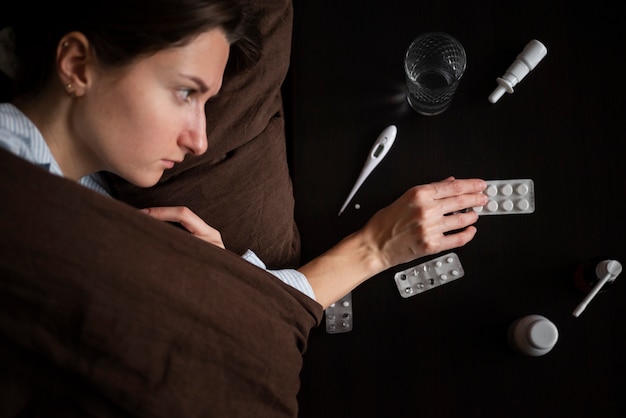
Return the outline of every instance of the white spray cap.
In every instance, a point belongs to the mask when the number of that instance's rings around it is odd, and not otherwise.
[[[492,103],[496,103],[505,92],[513,93],[513,87],[517,84],[544,58],[547,53],[547,49],[542,43],[537,40],[531,40],[525,47],[508,69],[503,76],[497,79],[498,86],[487,99]]]

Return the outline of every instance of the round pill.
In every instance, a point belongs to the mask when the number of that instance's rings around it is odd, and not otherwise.
[[[529,189],[527,185],[525,184],[519,184],[516,189],[517,194],[522,195],[522,196],[528,193]]]
[[[453,276],[458,276],[460,274],[458,270],[454,269],[455,270],[451,270],[453,271],[451,272]]]
[[[517,206],[520,210],[528,210],[529,206],[529,201],[525,199],[522,199],[518,201]]]
[[[348,307],[350,306],[350,302],[348,301],[343,301],[342,304],[343,307]]]
[[[500,193],[501,191],[502,195],[507,196],[511,195],[513,191],[512,186],[509,184],[505,184],[500,190]]]
[[[451,257],[447,257],[446,260],[448,263],[451,263],[455,260]]]
[[[489,201],[486,206],[488,211],[493,212],[497,210],[498,208],[498,204],[497,202],[492,200],[493,201]]]
[[[507,211],[511,211],[514,207],[514,205],[512,201],[511,200],[507,200],[502,203],[502,205],[503,209]]]
[[[482,212],[483,208],[483,206],[475,206],[477,207],[473,207],[473,210],[478,213]]]
[[[436,264],[437,267],[441,267],[443,263],[441,261],[437,261]]]
[[[441,276],[440,274],[440,279],[443,281],[447,280],[448,278],[446,274],[442,274]]]
[[[486,195],[492,197],[496,195],[497,193],[497,187],[494,185],[489,185],[485,191],[485,193]]]

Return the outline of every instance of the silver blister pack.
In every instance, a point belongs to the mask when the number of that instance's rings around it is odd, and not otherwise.
[[[535,208],[535,201],[534,182],[530,179],[514,179],[510,180],[491,180],[487,181],[487,188],[482,192],[490,198],[486,205],[472,208],[480,215],[528,214],[534,212]]]
[[[352,330],[353,326],[352,295],[353,294],[349,293],[338,301],[330,305],[325,311],[325,315],[326,331],[331,334],[348,332]]]
[[[394,274],[394,279],[401,296],[404,298],[408,298],[463,277],[464,271],[459,259],[455,253],[449,253]]]

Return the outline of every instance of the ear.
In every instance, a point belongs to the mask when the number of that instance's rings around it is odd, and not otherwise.
[[[87,87],[90,83],[90,66],[94,63],[94,58],[90,46],[89,40],[81,32],[71,32],[62,37],[57,47],[56,62],[58,75],[67,93],[72,97],[80,97],[84,95]]]

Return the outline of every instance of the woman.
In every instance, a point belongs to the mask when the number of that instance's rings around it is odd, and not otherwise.
[[[16,96],[11,104],[0,104],[0,115],[7,130],[0,142],[15,154],[46,167],[53,173],[70,178],[102,193],[108,194],[106,182],[95,173],[102,171],[111,172],[138,186],[147,187],[154,185],[166,169],[183,160],[186,154],[199,155],[207,150],[204,104],[220,90],[231,44],[236,41],[243,46],[241,60],[255,58],[254,44],[242,35],[244,13],[236,1],[215,1],[211,2],[191,2],[186,10],[180,2],[145,3],[146,8],[141,8],[142,2],[116,7],[109,2],[74,3],[61,19],[43,23],[43,28],[32,29],[30,20],[18,21],[14,28],[17,45],[16,51],[21,63]],[[220,234],[185,207],[144,208],[145,213],[162,220],[179,223],[194,235],[223,248]],[[312,296],[310,286],[302,276],[292,271],[275,271],[275,275]],[[243,257],[261,267],[261,262],[251,251]]]
[[[16,93],[11,104],[1,104],[3,146],[26,159],[44,166],[51,172],[80,182],[86,186],[107,194],[107,185],[96,173],[103,171],[111,172],[138,186],[149,187],[157,182],[165,170],[182,161],[188,155],[204,154],[208,146],[203,105],[220,91],[231,49],[252,60],[258,52],[243,30],[245,26],[243,11],[235,1],[169,1],[145,2],[138,1],[116,5],[111,2],[70,2],[58,19],[47,19],[35,31],[27,12],[15,21],[16,53],[21,63]],[[312,297],[325,308],[367,279],[393,266],[465,244],[474,237],[477,214],[462,209],[485,204],[484,181],[478,179],[460,180],[450,178],[441,182],[414,187],[394,203],[376,214],[366,225],[321,256],[298,269],[273,272],[277,276]],[[144,208],[147,214],[162,220],[179,223],[196,236],[223,248],[219,233],[185,207]],[[243,257],[261,266],[254,254],[248,253]],[[27,135],[16,132],[16,126],[27,131]],[[51,7],[46,1],[41,7]]]
[[[71,179],[107,195],[107,185],[97,172],[109,171],[138,186],[148,187],[156,183],[164,172],[186,156],[201,154],[210,146],[205,123],[204,104],[218,93],[229,63],[244,63],[254,59],[258,51],[247,32],[245,15],[238,2],[231,0],[115,0],[82,2],[71,0],[60,5],[45,1],[37,5],[38,13],[55,17],[34,23],[28,10],[23,10],[12,22],[20,65],[16,90],[11,103],[0,104],[0,144],[11,152],[58,175]],[[487,203],[481,191],[486,187],[482,180],[448,180],[412,188],[391,205],[377,213],[362,229],[347,237],[323,255],[296,270],[272,272],[284,281],[314,299],[325,308],[367,279],[397,264],[466,244],[474,237],[477,214],[461,210]],[[146,213],[158,219],[180,223],[193,234],[223,248],[219,233],[184,207],[146,208]],[[262,262],[247,252],[246,258],[262,267]],[[233,375],[225,371],[218,376],[229,382]],[[217,375],[212,380],[222,384]]]

